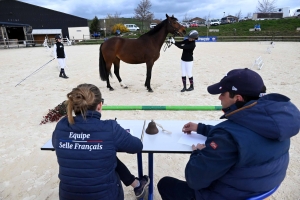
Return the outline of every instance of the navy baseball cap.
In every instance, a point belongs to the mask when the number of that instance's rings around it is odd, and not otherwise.
[[[235,91],[237,94],[256,97],[259,97],[262,89],[264,87],[264,83],[260,75],[254,71],[247,68],[243,69],[235,69],[228,72],[220,82],[207,87],[208,92],[211,94],[218,94],[231,91]]]

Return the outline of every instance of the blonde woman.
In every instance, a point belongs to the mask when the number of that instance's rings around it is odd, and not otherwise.
[[[131,185],[134,189],[135,194],[137,198],[142,198],[145,194],[150,181],[148,177],[144,176],[139,179],[132,175],[125,165],[116,156],[117,152],[137,153],[142,151],[143,145],[140,139],[133,136],[124,129],[114,120],[101,120],[101,113],[104,100],[99,89],[95,86],[91,84],[81,84],[67,94],[67,116],[63,117],[57,124],[52,137],[52,142],[55,149],[59,166],[59,176],[60,181],[59,190],[59,199],[82,199],[87,200],[91,199],[112,200],[124,200],[124,195],[122,185],[120,180],[127,186]]]

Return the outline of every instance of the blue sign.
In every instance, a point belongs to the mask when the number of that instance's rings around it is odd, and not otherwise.
[[[207,36],[209,37],[204,36],[200,36],[197,41],[196,39],[196,42],[216,42],[217,41],[217,37],[215,36]]]
[[[198,40],[195,41],[198,42],[216,42],[217,40],[217,36],[207,36],[209,37],[203,36],[198,37]],[[184,37],[184,41],[186,39],[188,39],[188,37]]]

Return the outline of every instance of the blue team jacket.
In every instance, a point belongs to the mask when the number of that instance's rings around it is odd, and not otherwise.
[[[52,141],[55,149],[59,166],[59,176],[60,181],[59,190],[59,195],[60,199],[85,200],[113,200],[123,200],[124,196],[122,186],[118,175],[115,171],[116,165],[116,153],[120,152],[137,153],[141,151],[143,147],[142,142],[137,138],[131,135],[125,130],[114,120],[100,120],[101,114],[95,111],[88,111],[85,119],[80,115],[75,116],[75,124],[70,125],[66,117],[62,118],[58,123],[53,133]]]
[[[289,98],[279,94],[269,94],[256,101],[249,102],[238,110],[235,105],[227,109],[224,116],[227,120],[215,126],[199,124],[197,132],[207,136],[206,149],[193,151],[186,166],[185,172],[186,180],[189,186],[195,190],[197,200],[215,199],[213,200],[233,200],[245,199],[268,191],[279,185],[284,179],[289,161],[289,156],[290,138],[299,132],[300,124],[300,113],[294,104],[291,103]]]

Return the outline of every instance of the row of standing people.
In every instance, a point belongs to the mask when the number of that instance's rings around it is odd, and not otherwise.
[[[266,87],[263,80],[259,74],[252,70],[246,68],[230,70],[219,82],[207,87],[207,92],[214,95],[219,94],[219,99],[224,113],[221,117],[224,121],[217,125],[213,126],[200,123],[188,123],[183,125],[182,132],[189,135],[192,131],[207,137],[205,144],[196,144],[191,147],[191,154],[185,168],[185,180],[181,180],[171,177],[164,177],[156,184],[162,200],[207,200],[212,199],[217,200],[226,199],[234,200],[245,199],[268,191],[281,184],[285,177],[289,162],[290,138],[299,132],[300,120],[300,113],[297,107],[286,96],[279,94],[266,94]],[[140,139],[131,135],[114,120],[101,120],[104,99],[98,87],[91,84],[80,84],[67,95],[67,115],[58,122],[53,133],[52,142],[55,149],[59,167],[59,199],[84,199],[119,200],[124,199],[124,195],[121,181],[127,186],[131,185],[134,189],[135,195],[138,199],[144,197],[149,183],[149,176],[144,176],[137,179],[130,171],[117,157],[117,152],[137,153],[142,151],[143,145]]]

